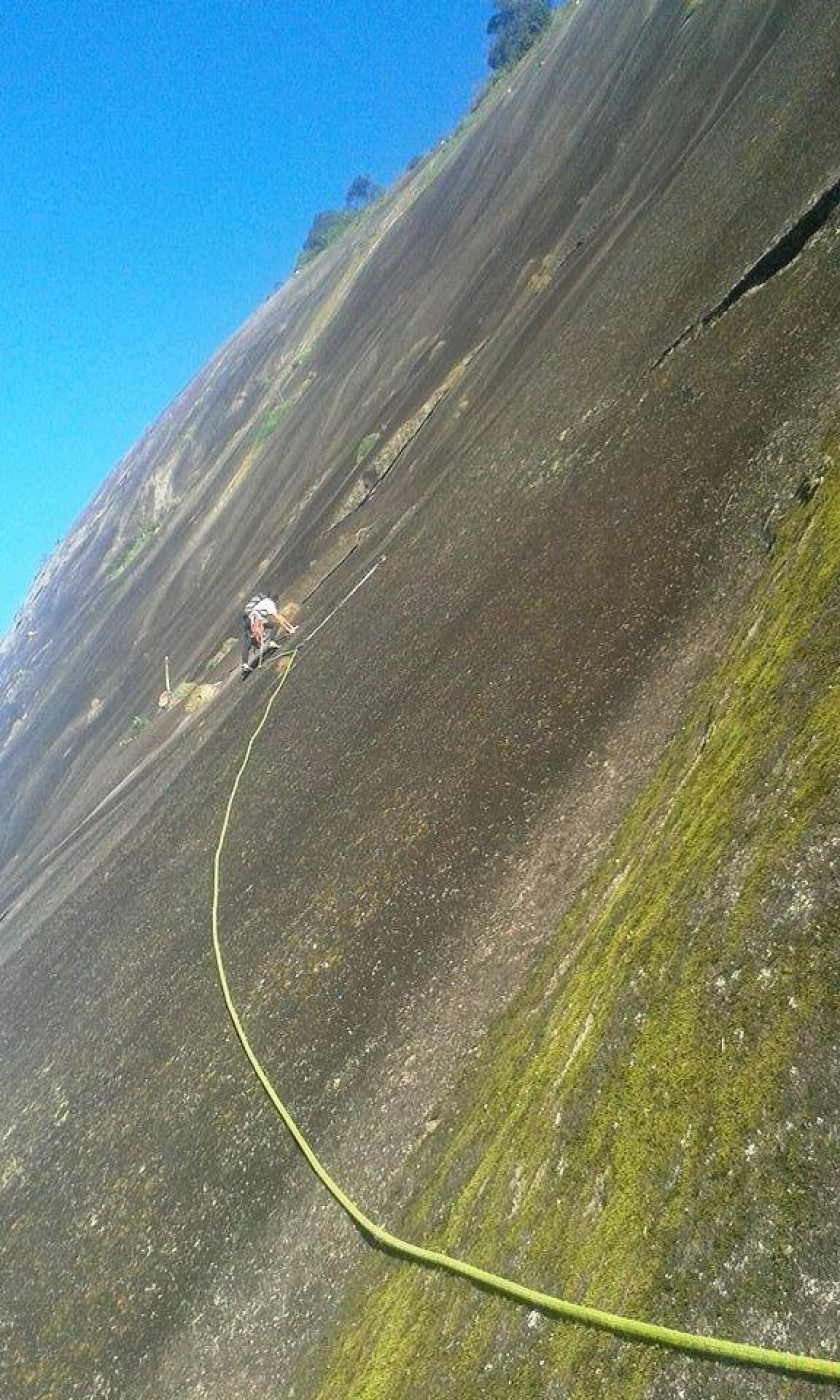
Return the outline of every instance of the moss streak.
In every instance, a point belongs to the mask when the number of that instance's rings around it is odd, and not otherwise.
[[[646,791],[633,806],[527,989],[497,1026],[459,1096],[458,1128],[435,1163],[420,1153],[410,1169],[428,1176],[399,1232],[578,1301],[695,1330],[816,1349],[820,1338],[787,1318],[797,1229],[814,1210],[797,1101],[788,1088],[803,1047],[837,1016],[837,973],[822,887],[809,882],[809,863],[827,845],[840,760],[840,470],[827,441],[825,479],[811,503],[793,507],[782,524],[773,556],[736,635]],[[580,1400],[609,1393],[628,1400],[648,1394],[657,1368],[680,1362],[590,1331],[549,1322],[432,1273],[373,1256],[348,1308],[347,1325],[320,1373],[319,1400],[517,1394]]]

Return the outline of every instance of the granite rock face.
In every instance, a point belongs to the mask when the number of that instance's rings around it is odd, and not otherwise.
[[[311,632],[378,560],[380,567],[300,654],[240,793],[223,870],[222,931],[236,996],[271,1075],[341,1182],[377,1219],[555,1293],[681,1327],[827,1355],[837,1346],[840,1144],[836,1102],[840,548],[839,12],[828,0],[583,0],[472,117],[329,250],[264,303],[119,465],[43,570],[0,654],[0,1026],[3,1393],[18,1398],[298,1396],[799,1397],[808,1383],[702,1363],[556,1323],[371,1252],[314,1183],[252,1080],[224,1017],[209,946],[210,864],[229,786],[277,671],[240,683],[234,642],[240,600],[262,585]],[[157,706],[163,688],[206,703]]]

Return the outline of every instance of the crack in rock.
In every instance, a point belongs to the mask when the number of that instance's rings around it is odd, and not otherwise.
[[[797,259],[811,240],[824,228],[840,205],[840,179],[838,179],[815,200],[794,224],[787,229],[714,307],[680,334],[666,349],[652,367],[657,368],[687,341],[700,331],[720,320],[743,297],[759,288],[788,267]]]

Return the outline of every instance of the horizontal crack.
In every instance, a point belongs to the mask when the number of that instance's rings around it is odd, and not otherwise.
[[[827,223],[840,205],[840,179],[823,192],[796,222],[780,236],[770,248],[712,309],[686,329],[672,342],[652,367],[657,369],[665,360],[698,332],[720,320],[741,298],[765,284],[799,257],[806,246]]]

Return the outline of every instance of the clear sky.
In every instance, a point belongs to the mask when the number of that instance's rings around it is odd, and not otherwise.
[[[0,635],[6,630],[37,568],[119,458],[217,347],[289,272],[315,212],[341,204],[349,182],[361,172],[385,183],[458,121],[484,74],[490,0],[0,0],[0,603]]]

